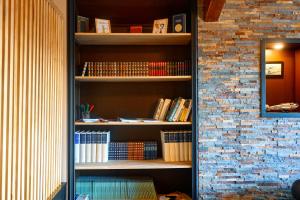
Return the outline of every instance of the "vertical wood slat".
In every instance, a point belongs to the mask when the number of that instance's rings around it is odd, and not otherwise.
[[[0,107],[0,199],[48,199],[51,195],[60,185],[61,179],[62,141],[63,131],[63,115],[64,111],[63,107],[65,100],[62,89],[66,84],[65,80],[66,76],[64,68],[63,35],[63,19],[50,0],[0,0]]]

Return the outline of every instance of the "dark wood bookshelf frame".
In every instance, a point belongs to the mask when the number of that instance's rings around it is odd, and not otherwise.
[[[75,83],[76,67],[75,54],[76,49],[75,44],[75,27],[76,23],[75,6],[75,0],[68,0],[68,114],[68,181],[68,199],[73,200],[75,192],[75,176],[74,153],[74,141],[75,121],[76,115],[74,110],[75,104],[75,89],[76,81]],[[192,198],[197,200],[198,188],[198,165],[197,163],[198,147],[197,143],[198,139],[198,110],[197,106],[198,102],[198,93],[197,95],[198,87],[198,58],[198,25],[197,16],[198,18],[197,0],[191,0],[189,5],[190,9],[190,17],[187,18],[192,19],[187,32],[191,32],[192,36],[191,41],[192,78],[191,85],[191,95],[193,99],[192,114],[192,120],[193,118],[192,126],[193,136],[192,140],[193,146],[192,150],[193,156],[192,167],[191,171],[192,177]]]

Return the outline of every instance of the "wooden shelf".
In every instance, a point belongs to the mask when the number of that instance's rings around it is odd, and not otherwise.
[[[193,78],[190,76],[142,76],[124,77],[88,77],[76,76],[75,79],[76,81],[81,82],[158,82],[185,81],[189,81]]]
[[[123,160],[119,161],[110,161],[106,163],[100,163],[80,164],[76,164],[75,167],[76,170],[100,170],[121,169],[179,169],[190,168],[192,167],[191,162],[166,162],[162,160]]]
[[[177,125],[190,125],[193,123],[189,122],[131,122],[133,123],[125,122],[97,122],[93,123],[83,122],[75,122],[75,125],[78,126],[160,126]]]
[[[191,39],[191,33],[173,33],[163,34],[141,33],[112,33],[108,34],[90,33],[75,33],[75,39],[78,44],[83,45],[186,45],[190,43]]]

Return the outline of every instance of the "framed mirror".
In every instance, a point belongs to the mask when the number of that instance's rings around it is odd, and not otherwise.
[[[265,39],[261,41],[261,98],[262,96],[261,105],[261,109],[262,117],[293,117],[295,118],[300,117],[300,39]]]

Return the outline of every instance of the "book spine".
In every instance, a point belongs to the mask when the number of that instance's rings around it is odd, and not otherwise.
[[[91,132],[88,132],[86,135],[86,162],[89,163],[91,162],[91,156],[92,158],[91,153],[92,148],[91,137],[92,136]]]
[[[188,161],[192,161],[192,134],[190,131],[188,134],[188,139],[189,143],[188,141],[189,155],[188,153],[189,157]]]
[[[100,132],[96,132],[98,133],[94,135],[96,135],[96,146],[97,152],[96,161],[97,163],[101,163],[102,161],[102,147],[101,143],[102,137],[102,133]]]
[[[185,161],[184,156],[184,136],[182,132],[178,132],[179,138],[179,161]]]
[[[185,130],[183,133],[184,141],[184,161],[188,161],[189,159],[189,145],[188,141],[189,142],[188,138],[188,134]]]
[[[102,152],[103,154],[102,153],[103,162],[108,162],[108,154],[109,138],[109,132],[106,132],[102,135],[104,135],[103,141],[102,145],[103,144]]]
[[[97,132],[93,132],[92,135],[92,148],[91,153],[92,157],[91,161],[92,163],[96,163],[97,159]]]
[[[79,163],[80,161],[80,136],[79,132],[75,132],[75,138],[74,136],[75,142],[75,155],[74,157],[75,163]]]
[[[80,134],[80,163],[85,163],[86,161],[86,134],[87,133],[83,132]]]

